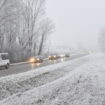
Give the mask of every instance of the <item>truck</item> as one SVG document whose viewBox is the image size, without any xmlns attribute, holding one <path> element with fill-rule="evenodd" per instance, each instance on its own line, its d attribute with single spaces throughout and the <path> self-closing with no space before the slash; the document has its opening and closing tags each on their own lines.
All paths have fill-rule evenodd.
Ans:
<svg viewBox="0 0 105 105">
<path fill-rule="evenodd" d="M 4 68 L 9 69 L 10 61 L 8 55 L 8 53 L 0 53 L 0 67 L 6 67 Z"/>
</svg>

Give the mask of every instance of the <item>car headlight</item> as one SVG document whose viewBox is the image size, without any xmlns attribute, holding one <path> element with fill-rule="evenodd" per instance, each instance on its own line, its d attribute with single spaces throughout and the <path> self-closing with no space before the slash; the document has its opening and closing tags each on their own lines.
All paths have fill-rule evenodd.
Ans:
<svg viewBox="0 0 105 105">
<path fill-rule="evenodd" d="M 37 62 L 38 61 L 41 59 L 37 58 Z"/>
<path fill-rule="evenodd" d="M 35 62 L 35 58 L 32 58 L 28 61 L 32 63 Z"/>
<path fill-rule="evenodd" d="M 56 56 L 53 57 L 56 58 Z"/>
<path fill-rule="evenodd" d="M 47 57 L 50 58 L 51 58 L 51 56 Z"/>
</svg>

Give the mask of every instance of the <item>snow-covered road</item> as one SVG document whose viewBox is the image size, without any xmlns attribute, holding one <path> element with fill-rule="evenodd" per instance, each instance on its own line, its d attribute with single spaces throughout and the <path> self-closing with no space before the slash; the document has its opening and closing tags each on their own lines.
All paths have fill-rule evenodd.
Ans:
<svg viewBox="0 0 105 105">
<path fill-rule="evenodd" d="M 1 102 L 0 100 L 0 105 L 105 105 L 105 55 L 103 54 L 94 54 L 96 55 L 91 55 L 87 56 L 63 63 L 48 66 L 47 68 L 45 67 L 39 69 L 35 71 L 31 71 L 29 72 L 16 75 L 10 76 L 3 78 L 0 79 L 0 96 Z"/>
</svg>

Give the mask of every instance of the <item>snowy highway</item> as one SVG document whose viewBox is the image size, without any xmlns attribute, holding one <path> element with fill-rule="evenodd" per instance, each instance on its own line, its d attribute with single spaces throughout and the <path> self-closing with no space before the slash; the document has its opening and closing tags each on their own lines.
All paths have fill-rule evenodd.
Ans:
<svg viewBox="0 0 105 105">
<path fill-rule="evenodd" d="M 58 59 L 60 60 L 52 61 L 47 60 L 40 64 L 32 64 L 26 63 L 14 65 L 11 65 L 9 69 L 0 68 L 0 77 L 1 77 L 14 74 L 25 72 L 32 70 L 36 70 L 34 69 L 42 67 L 45 66 L 47 66 L 53 64 L 62 62 L 62 59 Z M 78 55 L 74 55 L 69 58 L 64 59 L 63 62 L 68 60 L 72 60 L 72 59 L 80 57 L 85 55 L 87 54 L 80 54 Z"/>
<path fill-rule="evenodd" d="M 0 0 L 0 105 L 105 105 L 105 26 L 105 0 L 42 0 Z"/>
</svg>

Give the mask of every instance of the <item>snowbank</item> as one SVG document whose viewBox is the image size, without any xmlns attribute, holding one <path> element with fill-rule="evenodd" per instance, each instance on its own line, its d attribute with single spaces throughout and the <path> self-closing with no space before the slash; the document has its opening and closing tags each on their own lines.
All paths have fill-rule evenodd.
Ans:
<svg viewBox="0 0 105 105">
<path fill-rule="evenodd" d="M 20 93 L 6 99 L 0 102 L 0 105 L 104 105 L 105 103 L 105 65 L 105 56 L 95 55 L 97 56 L 91 57 L 93 56 L 88 57 L 88 62 L 80 66 L 76 69 L 72 71 L 65 76 L 50 83 L 33 89 L 25 92 L 24 93 Z M 68 69 L 70 69 L 69 67 Z"/>
</svg>

